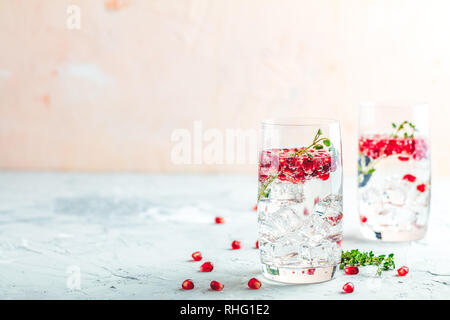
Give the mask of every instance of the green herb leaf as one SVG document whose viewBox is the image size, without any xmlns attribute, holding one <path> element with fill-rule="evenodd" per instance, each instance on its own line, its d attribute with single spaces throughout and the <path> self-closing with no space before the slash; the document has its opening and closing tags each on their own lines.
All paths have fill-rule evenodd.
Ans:
<svg viewBox="0 0 450 320">
<path fill-rule="evenodd" d="M 372 251 L 368 252 L 361 252 L 357 249 L 354 250 L 342 252 L 341 259 L 340 270 L 348 266 L 363 266 L 370 265 L 377 266 L 377 275 L 381 275 L 382 271 L 390 270 L 395 268 L 395 264 L 393 259 L 394 255 L 393 253 L 389 254 L 386 258 L 386 255 L 375 256 Z"/>
<path fill-rule="evenodd" d="M 332 144 L 331 143 L 330 140 L 326 139 L 324 141 L 323 139 L 323 144 L 328 147 Z"/>
<path fill-rule="evenodd" d="M 393 133 L 390 135 L 394 138 L 398 138 L 399 134 L 405 138 L 409 138 L 413 139 L 414 137 L 414 132 L 418 131 L 416 127 L 412 122 L 404 120 L 406 121 L 404 121 L 398 125 L 392 122 L 392 126 L 394 129 Z M 408 133 L 411 132 L 411 134 Z"/>
</svg>

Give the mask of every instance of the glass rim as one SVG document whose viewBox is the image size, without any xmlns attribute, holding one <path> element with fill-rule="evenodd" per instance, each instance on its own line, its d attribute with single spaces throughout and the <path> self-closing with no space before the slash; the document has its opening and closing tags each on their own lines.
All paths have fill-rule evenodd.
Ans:
<svg viewBox="0 0 450 320">
<path fill-rule="evenodd" d="M 328 125 L 339 124 L 339 120 L 328 118 L 321 118 L 299 117 L 284 117 L 280 118 L 267 119 L 260 122 L 262 126 L 275 126 L 298 127 L 307 127 L 324 125 Z"/>
</svg>

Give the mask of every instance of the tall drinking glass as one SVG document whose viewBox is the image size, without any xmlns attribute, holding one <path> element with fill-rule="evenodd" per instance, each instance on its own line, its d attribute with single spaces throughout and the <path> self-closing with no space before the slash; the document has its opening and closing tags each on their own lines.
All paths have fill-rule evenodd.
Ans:
<svg viewBox="0 0 450 320">
<path fill-rule="evenodd" d="M 342 225 L 342 165 L 340 127 L 338 121 L 325 119 L 279 119 L 262 122 L 262 126 L 259 161 L 258 220 L 258 240 L 263 273 L 267 278 L 277 281 L 291 283 L 313 283 L 331 280 L 341 257 Z"/>
<path fill-rule="evenodd" d="M 428 106 L 424 104 L 408 105 L 377 104 L 372 102 L 361 104 L 360 113 L 358 176 L 358 206 L 360 217 L 360 225 L 363 236 L 369 239 L 389 241 L 404 241 L 415 240 L 423 238 L 426 232 L 430 200 L 430 167 L 429 144 L 429 113 Z"/>
</svg>

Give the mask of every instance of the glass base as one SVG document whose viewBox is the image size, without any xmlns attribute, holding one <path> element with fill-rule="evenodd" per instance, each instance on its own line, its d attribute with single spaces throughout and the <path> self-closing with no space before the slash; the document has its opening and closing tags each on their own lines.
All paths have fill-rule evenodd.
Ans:
<svg viewBox="0 0 450 320">
<path fill-rule="evenodd" d="M 267 265 L 263 263 L 262 267 L 263 275 L 267 278 L 274 281 L 286 283 L 297 284 L 301 284 L 318 283 L 328 281 L 332 279 L 338 266 L 314 268 L 280 268 Z"/>
<path fill-rule="evenodd" d="M 425 235 L 426 231 L 426 227 L 417 228 L 413 230 L 409 231 L 391 231 L 387 230 L 381 231 L 376 231 L 366 226 L 361 226 L 360 230 L 365 239 L 374 240 L 392 242 L 402 242 L 418 240 L 422 239 Z"/>
</svg>

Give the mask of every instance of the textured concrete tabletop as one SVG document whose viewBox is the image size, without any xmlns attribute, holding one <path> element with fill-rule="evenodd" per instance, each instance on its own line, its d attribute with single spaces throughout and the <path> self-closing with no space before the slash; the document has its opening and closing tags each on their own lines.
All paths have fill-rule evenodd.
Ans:
<svg viewBox="0 0 450 320">
<path fill-rule="evenodd" d="M 348 276 L 338 271 L 335 279 L 327 283 L 308 285 L 285 285 L 268 282 L 260 275 L 258 254 L 255 248 L 256 228 L 256 214 L 252 209 L 255 203 L 256 177 L 244 175 L 169 175 L 37 173 L 2 172 L 0 178 L 0 298 L 5 299 L 450 299 L 450 210 L 446 200 L 450 189 L 450 179 L 433 178 L 432 205 L 429 230 L 425 239 L 417 242 L 396 244 L 364 241 L 358 233 L 355 200 L 355 180 L 351 177 L 344 179 L 344 249 L 374 250 L 377 254 L 394 252 L 397 265 L 407 265 L 411 270 L 406 277 L 397 277 L 394 272 L 386 272 L 380 277 L 374 276 L 375 270 L 363 267 L 357 276 Z M 215 267 L 212 273 L 198 272 L 201 263 L 192 261 L 190 253 L 201 250 L 205 261 L 212 261 Z M 252 277 L 258 277 L 263 283 L 261 290 L 247 289 L 247 281 Z M 223 292 L 216 292 L 209 289 L 210 280 L 218 280 L 226 286 Z M 355 292 L 347 295 L 341 293 L 342 284 L 351 280 L 355 285 Z M 180 290 L 181 282 L 187 278 L 193 279 L 196 287 L 190 291 Z M 230 250 L 232 240 L 242 240 L 243 250 Z M 223 216 L 227 222 L 222 225 L 214 224 L 215 215 Z"/>
</svg>

